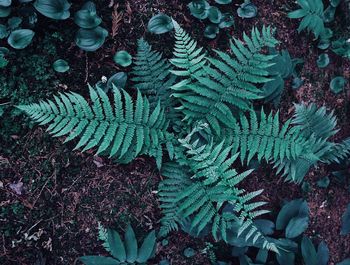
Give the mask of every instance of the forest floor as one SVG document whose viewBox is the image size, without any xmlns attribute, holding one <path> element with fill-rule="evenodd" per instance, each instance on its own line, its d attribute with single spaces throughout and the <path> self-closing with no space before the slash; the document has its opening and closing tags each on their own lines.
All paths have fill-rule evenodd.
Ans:
<svg viewBox="0 0 350 265">
<path fill-rule="evenodd" d="M 22 115 L 13 115 L 10 106 L 0 120 L 0 264 L 6 265 L 39 264 L 62 264 L 74 264 L 79 256 L 98 253 L 106 254 L 97 239 L 97 223 L 123 230 L 129 221 L 138 233 L 159 227 L 161 214 L 155 191 L 161 177 L 153 160 L 142 156 L 128 165 L 118 165 L 109 159 L 94 156 L 92 151 L 84 153 L 73 151 L 74 143 L 63 144 L 63 138 L 51 138 L 43 128 L 32 124 Z M 297 91 L 291 89 L 291 81 L 287 82 L 279 108 L 282 118 L 292 117 L 294 103 L 315 103 L 319 106 L 325 105 L 329 109 L 333 109 L 338 119 L 339 132 L 334 140 L 342 140 L 350 135 L 349 93 L 345 92 L 337 95 L 331 93 L 329 87 L 330 80 L 336 75 L 341 75 L 350 80 L 350 61 L 331 54 L 331 63 L 326 69 L 319 69 L 315 63 L 320 52 L 310 34 L 296 32 L 298 23 L 287 18 L 288 8 L 294 8 L 295 4 L 288 0 L 253 0 L 259 9 L 257 17 L 250 19 L 242 19 L 235 16 L 235 27 L 221 32 L 215 40 L 204 39 L 202 35 L 204 24 L 190 15 L 187 7 L 188 1 L 170 0 L 152 0 L 99 1 L 97 8 L 106 28 L 111 32 L 113 7 L 119 2 L 118 11 L 122 18 L 118 27 L 113 27 L 117 35 L 113 38 L 109 37 L 103 47 L 96 52 L 87 54 L 74 45 L 74 25 L 72 21 L 64 22 L 68 29 L 63 33 L 58 23 L 45 27 L 46 20 L 40 16 L 41 24 L 37 33 L 41 37 L 12 61 L 0 74 L 8 84 L 16 75 L 25 76 L 27 91 L 19 91 L 20 87 L 14 84 L 18 98 L 11 98 L 11 104 L 21 103 L 20 97 L 33 101 L 53 95 L 60 91 L 72 91 L 87 95 L 87 83 L 94 84 L 104 76 L 109 76 L 118 71 L 127 71 L 115 65 L 112 58 L 117 50 L 126 50 L 135 55 L 137 38 L 144 37 L 157 49 L 161 50 L 170 58 L 173 40 L 171 34 L 150 35 L 146 29 L 149 18 L 160 11 L 172 16 L 203 46 L 228 50 L 228 36 L 241 37 L 243 31 L 249 31 L 254 26 L 271 25 L 277 28 L 276 37 L 280 42 L 279 49 L 287 49 L 293 58 L 302 58 L 305 62 L 300 74 L 305 84 Z M 317 241 L 325 240 L 330 249 L 331 265 L 348 257 L 350 253 L 350 236 L 339 237 L 341 217 L 350 200 L 349 181 L 339 184 L 333 176 L 327 189 L 318 188 L 315 181 L 340 168 L 335 166 L 319 166 L 308 173 L 306 180 L 311 185 L 309 193 L 304 193 L 299 185 L 284 182 L 270 167 L 261 168 L 243 183 L 250 190 L 264 189 L 264 196 L 273 214 L 278 211 L 283 200 L 304 197 L 309 204 L 311 219 L 307 234 Z M 171 234 L 167 246 L 160 246 L 154 264 L 165 258 L 175 265 L 188 264 L 210 264 L 209 257 L 203 250 L 211 239 L 194 239 L 182 232 Z M 49 75 L 44 84 L 28 73 L 33 70 L 15 66 L 36 55 L 47 57 L 51 63 L 56 59 L 50 52 L 44 52 L 54 48 L 57 54 L 69 62 L 71 71 L 59 75 L 49 68 L 43 75 Z M 189 260 L 183 256 L 183 250 L 190 246 L 198 252 Z M 227 9 L 235 14 L 238 5 L 243 1 L 235 1 Z M 6 98 L 0 98 L 0 103 L 6 102 Z M 5 88 L 2 80 L 0 90 Z M 349 91 L 349 83 L 344 91 Z M 346 25 L 334 25 L 341 28 Z"/>
</svg>

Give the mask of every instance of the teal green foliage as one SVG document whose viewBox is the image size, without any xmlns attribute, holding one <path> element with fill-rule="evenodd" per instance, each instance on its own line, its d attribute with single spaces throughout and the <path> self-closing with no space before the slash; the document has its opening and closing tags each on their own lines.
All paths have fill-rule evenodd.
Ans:
<svg viewBox="0 0 350 265">
<path fill-rule="evenodd" d="M 288 15 L 289 18 L 296 19 L 303 18 L 298 28 L 298 33 L 305 29 L 313 32 L 316 38 L 320 37 L 324 33 L 325 29 L 323 18 L 324 6 L 322 0 L 298 0 L 297 2 L 301 8 L 297 10 L 290 12 Z"/>
<path fill-rule="evenodd" d="M 156 240 L 155 231 L 151 231 L 145 238 L 141 246 L 139 246 L 133 228 L 129 225 L 126 229 L 124 236 L 124 242 L 120 235 L 117 231 L 110 229 L 106 229 L 99 224 L 98 231 L 99 229 L 99 234 L 98 239 L 103 241 L 103 247 L 114 257 L 94 256 L 83 256 L 78 259 L 86 265 L 107 264 L 115 265 L 130 264 L 146 264 L 146 262 L 154 256 L 156 249 Z"/>
<path fill-rule="evenodd" d="M 139 90 L 144 94 L 148 96 L 148 98 L 152 104 L 157 103 L 159 99 L 163 106 L 170 106 L 170 91 L 169 87 L 175 82 L 175 77 L 170 71 L 172 68 L 170 64 L 167 60 L 163 58 L 161 53 L 152 50 L 152 47 L 143 39 L 138 40 L 138 47 L 137 52 L 132 69 L 132 80 L 134 83 L 134 87 Z"/>
<path fill-rule="evenodd" d="M 273 48 L 279 43 L 273 36 L 274 30 L 269 27 L 253 28 L 250 36 L 243 34 L 244 43 L 234 37 L 231 41 L 229 54 L 215 50 L 214 56 L 210 56 L 174 21 L 175 41 L 173 56 L 169 63 L 144 40 L 140 40 L 132 71 L 132 80 L 137 91 L 134 100 L 124 89 L 113 87 L 113 100 L 100 88 L 90 88 L 90 98 L 89 102 L 80 95 L 72 92 L 61 94 L 54 101 L 48 100 L 33 104 L 18 106 L 41 125 L 49 124 L 48 131 L 55 136 L 69 135 L 66 141 L 79 138 L 76 148 L 83 147 L 83 151 L 93 148 L 97 148 L 97 154 L 106 154 L 120 162 L 128 162 L 140 155 L 154 156 L 163 176 L 159 186 L 159 198 L 164 216 L 161 221 L 160 235 L 164 236 L 171 231 L 176 230 L 190 219 L 189 232 L 199 234 L 208 229 L 215 239 L 232 242 L 230 235 L 234 232 L 236 239 L 275 252 L 284 248 L 283 243 L 274 241 L 266 236 L 271 229 L 262 229 L 254 219 L 268 212 L 264 207 L 265 203 L 257 198 L 263 191 L 245 191 L 239 185 L 253 170 L 239 171 L 233 168 L 239 159 L 243 166 L 254 160 L 271 163 L 286 180 L 300 183 L 310 168 L 318 162 L 337 162 L 349 155 L 349 140 L 336 144 L 329 139 L 336 133 L 336 118 L 323 107 L 296 105 L 294 117 L 282 123 L 277 112 L 254 111 L 254 102 L 264 98 L 262 86 L 273 79 L 271 70 L 276 60 L 277 55 L 266 55 L 265 48 Z M 297 228 L 305 228 L 308 220 L 304 216 L 290 224 L 287 235 L 293 238 L 302 233 Z M 162 163 L 163 153 L 166 149 L 169 162 Z M 280 77 L 289 76 L 293 65 Z M 171 115 L 174 109 L 177 116 L 174 120 Z"/>
<path fill-rule="evenodd" d="M 136 101 L 133 101 L 129 94 L 123 90 L 119 91 L 116 87 L 113 91 L 115 103 L 111 104 L 109 99 L 105 92 L 98 87 L 96 91 L 90 87 L 90 98 L 93 103 L 91 107 L 81 95 L 72 92 L 63 94 L 55 98 L 55 102 L 49 101 L 43 101 L 38 104 L 22 105 L 17 107 L 24 111 L 35 121 L 43 125 L 50 124 L 47 130 L 55 137 L 67 135 L 66 142 L 74 139 L 79 136 L 81 138 L 75 148 L 76 149 L 84 147 L 82 151 L 88 150 L 94 147 L 99 146 L 97 154 L 105 152 L 111 157 L 115 156 L 118 161 L 127 163 L 134 159 L 137 155 L 154 153 L 157 157 L 157 161 L 161 161 L 162 153 L 161 144 L 167 141 L 169 135 L 167 132 L 168 123 L 165 119 L 164 110 L 162 110 L 159 103 L 154 109 L 150 109 L 150 105 L 148 99 L 138 94 Z"/>
<path fill-rule="evenodd" d="M 229 13 L 224 13 L 220 10 L 220 6 L 212 6 L 205 0 L 194 0 L 187 5 L 191 13 L 191 15 L 201 20 L 209 20 L 209 25 L 208 23 L 204 31 L 204 36 L 211 39 L 215 39 L 220 30 L 224 28 L 228 28 L 234 25 L 234 20 L 233 16 Z M 229 4 L 231 1 L 216 1 L 219 5 Z"/>
</svg>

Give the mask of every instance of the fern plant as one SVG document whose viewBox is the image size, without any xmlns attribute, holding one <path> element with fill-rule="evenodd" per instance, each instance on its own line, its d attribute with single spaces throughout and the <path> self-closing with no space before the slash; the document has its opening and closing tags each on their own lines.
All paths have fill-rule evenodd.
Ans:
<svg viewBox="0 0 350 265">
<path fill-rule="evenodd" d="M 110 229 L 105 229 L 100 223 L 98 227 L 99 233 L 98 239 L 103 241 L 103 246 L 107 252 L 108 252 L 114 257 L 94 256 L 83 256 L 78 259 L 86 265 L 107 264 L 115 265 L 122 264 L 146 264 L 147 261 L 154 256 L 156 249 L 156 240 L 155 231 L 152 231 L 147 235 L 142 244 L 140 248 L 139 246 L 133 228 L 129 225 L 126 229 L 124 236 L 124 243 L 121 238 L 121 237 L 117 231 Z"/>
<path fill-rule="evenodd" d="M 113 88 L 113 99 L 99 88 L 89 88 L 91 104 L 81 96 L 72 92 L 61 94 L 54 101 L 49 100 L 34 104 L 18 106 L 41 125 L 50 124 L 47 130 L 56 137 L 68 135 L 66 141 L 80 138 L 75 149 L 83 147 L 83 151 L 93 148 L 97 149 L 97 154 L 106 154 L 120 162 L 128 162 L 140 155 L 154 156 L 164 178 L 160 183 L 158 194 L 164 216 L 161 221 L 160 237 L 180 227 L 187 220 L 191 220 L 191 228 L 198 233 L 208 228 L 215 239 L 227 240 L 227 233 L 237 228 L 237 234 L 247 241 L 258 242 L 266 249 L 278 252 L 279 246 L 261 233 L 253 219 L 268 212 L 264 207 L 265 203 L 257 200 L 262 191 L 246 191 L 238 185 L 251 173 L 251 170 L 239 172 L 233 168 L 238 158 L 243 166 L 254 158 L 272 164 L 288 181 L 301 182 L 309 169 L 318 162 L 338 162 L 350 154 L 350 139 L 336 144 L 329 139 L 336 133 L 336 120 L 333 113 L 328 114 L 324 107 L 297 105 L 294 117 L 282 123 L 278 112 L 266 114 L 263 108 L 258 114 L 254 109 L 254 102 L 264 98 L 263 85 L 271 81 L 269 71 L 275 62 L 275 55 L 265 55 L 264 48 L 278 45 L 270 27 L 254 28 L 250 35 L 243 34 L 244 43 L 234 38 L 230 42 L 230 53 L 214 50 L 215 56 L 209 56 L 174 20 L 175 38 L 174 57 L 168 62 L 145 41 L 140 39 L 133 74 L 134 86 L 137 90 L 135 100 L 123 89 Z M 168 152 L 167 163 L 162 163 L 164 149 Z"/>
<path fill-rule="evenodd" d="M 324 6 L 322 0 L 298 0 L 297 2 L 301 8 L 293 11 L 288 14 L 288 18 L 296 19 L 303 18 L 298 28 L 298 33 L 305 29 L 314 33 L 316 39 L 323 34 L 324 34 L 325 30 L 324 22 L 323 18 L 324 12 Z"/>
</svg>

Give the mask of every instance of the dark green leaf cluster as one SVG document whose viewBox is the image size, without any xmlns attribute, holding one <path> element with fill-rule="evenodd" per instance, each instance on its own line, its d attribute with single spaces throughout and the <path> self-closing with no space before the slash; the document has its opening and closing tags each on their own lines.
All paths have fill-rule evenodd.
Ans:
<svg viewBox="0 0 350 265">
<path fill-rule="evenodd" d="M 156 249 L 156 240 L 155 231 L 150 232 L 146 237 L 142 244 L 140 248 L 139 246 L 133 228 L 129 225 L 126 230 L 124 236 L 124 242 L 121 237 L 117 231 L 110 229 L 106 229 L 99 224 L 99 240 L 103 241 L 103 247 L 114 257 L 96 256 L 85 256 L 78 258 L 86 265 L 108 264 L 112 265 L 133 264 L 146 264 L 146 262 L 154 256 Z"/>
</svg>

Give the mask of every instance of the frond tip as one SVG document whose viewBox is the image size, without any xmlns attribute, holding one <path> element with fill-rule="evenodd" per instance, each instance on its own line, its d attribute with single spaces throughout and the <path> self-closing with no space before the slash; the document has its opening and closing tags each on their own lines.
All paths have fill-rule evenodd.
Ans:
<svg viewBox="0 0 350 265">
<path fill-rule="evenodd" d="M 167 130 L 168 123 L 165 118 L 164 112 L 158 103 L 156 107 L 151 111 L 149 101 L 138 92 L 136 101 L 133 101 L 130 95 L 124 90 L 113 89 L 114 99 L 113 105 L 105 92 L 99 88 L 95 89 L 89 86 L 90 98 L 93 103 L 91 105 L 80 95 L 73 92 L 63 93 L 54 97 L 55 101 L 47 100 L 36 104 L 22 105 L 17 107 L 26 112 L 33 120 L 41 125 L 50 124 L 47 129 L 54 137 L 68 135 L 65 142 L 72 140 L 79 137 L 80 139 L 75 148 L 76 149 L 83 147 L 83 151 L 96 147 L 98 147 L 97 154 L 106 153 L 111 157 L 115 157 L 121 162 L 128 162 L 140 154 L 161 153 L 161 144 L 165 142 L 168 135 Z"/>
</svg>

